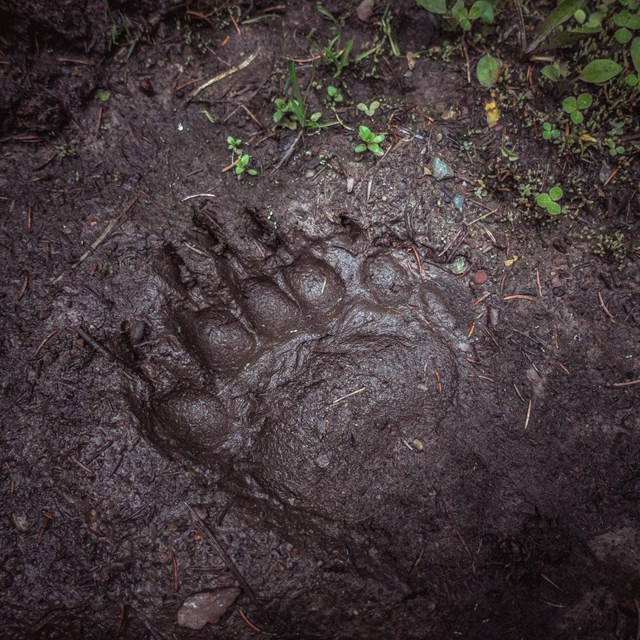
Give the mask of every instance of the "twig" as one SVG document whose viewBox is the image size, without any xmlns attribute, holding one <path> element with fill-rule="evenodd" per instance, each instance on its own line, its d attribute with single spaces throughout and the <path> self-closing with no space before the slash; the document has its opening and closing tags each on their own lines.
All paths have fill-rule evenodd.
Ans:
<svg viewBox="0 0 640 640">
<path fill-rule="evenodd" d="M 284 154 L 280 161 L 277 163 L 272 171 L 273 174 L 280 169 L 289 159 L 293 153 L 294 149 L 301 138 L 303 134 L 303 129 L 300 129 L 296 137 Z"/>
<path fill-rule="evenodd" d="M 34 357 L 36 357 L 48 341 L 59 332 L 58 328 L 51 333 L 43 339 L 39 346 L 37 348 L 34 354 Z"/>
<path fill-rule="evenodd" d="M 366 386 L 356 390 L 345 395 L 340 397 L 332 402 L 329 406 L 332 406 L 337 404 L 344 400 L 354 396 L 363 392 L 366 390 Z"/>
<path fill-rule="evenodd" d="M 528 427 L 529 421 L 530 421 L 532 406 L 532 401 L 530 398 L 528 402 L 528 407 L 524 427 L 525 431 Z"/>
<path fill-rule="evenodd" d="M 216 26 L 212 20 L 204 14 L 196 11 L 186 10 L 186 15 L 192 16 L 201 20 L 205 21 L 212 29 L 216 34 Z"/>
<path fill-rule="evenodd" d="M 633 386 L 637 384 L 640 384 L 640 379 L 635 379 L 635 380 L 623 382 L 616 382 L 611 384 L 612 387 L 617 388 L 621 388 L 629 386 Z"/>
<path fill-rule="evenodd" d="M 598 296 L 600 304 L 605 313 L 610 319 L 613 322 L 615 322 L 614 317 L 608 309 L 604 301 L 602 294 L 598 290 Z"/>
<path fill-rule="evenodd" d="M 222 546 L 213 532 L 203 519 L 199 515 L 188 503 L 184 502 L 194 519 L 197 528 L 209 538 L 221 558 L 253 603 L 258 607 L 265 617 L 268 617 L 266 610 L 247 581 L 241 573 L 231 558 Z"/>
<path fill-rule="evenodd" d="M 101 235 L 94 241 L 86 252 L 73 264 L 71 266 L 70 270 L 74 270 L 84 262 L 99 245 L 103 243 L 116 226 L 120 223 L 140 198 L 137 194 L 125 207 L 121 214 L 109 223 Z M 63 273 L 51 281 L 51 284 L 56 284 L 66 275 Z"/>
<path fill-rule="evenodd" d="M 215 76 L 198 87 L 189 96 L 187 102 L 191 101 L 200 94 L 203 90 L 237 72 L 245 68 L 253 62 L 259 53 L 259 49 L 254 52 L 239 64 Z"/>
<path fill-rule="evenodd" d="M 238 609 L 239 614 L 243 621 L 246 625 L 256 632 L 269 637 L 277 637 L 279 634 L 266 631 L 262 629 L 250 621 L 242 609 Z"/>
<path fill-rule="evenodd" d="M 503 299 L 504 301 L 515 300 L 526 300 L 535 301 L 536 299 L 534 296 L 517 294 L 515 295 L 504 296 Z"/>
<path fill-rule="evenodd" d="M 23 285 L 22 286 L 17 299 L 18 302 L 21 301 L 25 294 L 27 290 L 29 283 L 29 273 L 25 272 Z"/>
</svg>

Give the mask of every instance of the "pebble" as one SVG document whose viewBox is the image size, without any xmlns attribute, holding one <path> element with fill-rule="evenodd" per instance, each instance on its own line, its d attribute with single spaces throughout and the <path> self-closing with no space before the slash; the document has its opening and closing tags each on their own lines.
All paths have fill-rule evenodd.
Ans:
<svg viewBox="0 0 640 640">
<path fill-rule="evenodd" d="M 452 169 L 443 159 L 438 156 L 433 156 L 431 163 L 431 173 L 434 178 L 438 181 L 453 177 L 454 173 Z"/>
<path fill-rule="evenodd" d="M 553 256 L 552 262 L 555 267 L 559 267 L 567 265 L 567 257 L 561 254 L 557 254 Z"/>
<path fill-rule="evenodd" d="M 565 290 L 561 287 L 557 287 L 553 288 L 553 294 L 558 297 L 561 297 L 565 295 Z"/>
<path fill-rule="evenodd" d="M 488 278 L 488 274 L 487 272 L 483 270 L 478 270 L 474 275 L 473 280 L 474 284 L 479 285 L 485 284 L 487 282 Z"/>
<path fill-rule="evenodd" d="M 462 211 L 464 207 L 464 204 L 465 200 L 463 195 L 458 194 L 453 197 L 453 203 L 456 209 L 460 211 Z"/>
<path fill-rule="evenodd" d="M 551 284 L 553 288 L 560 288 L 562 283 L 560 277 L 556 276 L 554 276 L 551 281 Z"/>
<path fill-rule="evenodd" d="M 463 256 L 459 256 L 451 263 L 450 267 L 450 271 L 456 275 L 460 275 L 464 273 L 467 267 L 467 261 Z"/>
<path fill-rule="evenodd" d="M 498 309 L 491 306 L 488 310 L 488 314 L 489 322 L 492 328 L 496 329 L 499 323 L 499 318 L 500 314 Z"/>
<path fill-rule="evenodd" d="M 201 629 L 208 624 L 216 624 L 238 597 L 241 591 L 236 587 L 215 589 L 211 591 L 197 593 L 190 596 L 185 600 L 177 615 L 178 626 L 196 630 Z"/>
<path fill-rule="evenodd" d="M 328 455 L 323 453 L 318 456 L 315 460 L 316 465 L 321 468 L 325 468 L 329 466 L 330 462 L 329 456 Z"/>
</svg>

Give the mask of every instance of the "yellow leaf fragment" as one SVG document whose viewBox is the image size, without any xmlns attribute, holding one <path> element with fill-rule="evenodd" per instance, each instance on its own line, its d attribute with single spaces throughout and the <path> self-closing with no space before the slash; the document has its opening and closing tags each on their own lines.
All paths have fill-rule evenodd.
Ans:
<svg viewBox="0 0 640 640">
<path fill-rule="evenodd" d="M 519 256 L 515 255 L 513 257 L 504 261 L 504 265 L 507 267 L 511 267 L 515 262 L 519 260 Z"/>
<path fill-rule="evenodd" d="M 501 115 L 499 107 L 495 99 L 491 99 L 491 100 L 485 103 L 484 107 L 486 115 L 487 125 L 490 128 L 494 127 L 499 122 Z"/>
</svg>

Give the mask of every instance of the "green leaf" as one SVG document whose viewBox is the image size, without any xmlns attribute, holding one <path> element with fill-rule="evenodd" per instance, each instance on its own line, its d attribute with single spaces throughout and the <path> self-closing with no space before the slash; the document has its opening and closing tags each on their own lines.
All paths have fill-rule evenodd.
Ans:
<svg viewBox="0 0 640 640">
<path fill-rule="evenodd" d="M 586 20 L 587 16 L 586 12 L 582 9 L 578 9 L 574 14 L 574 17 L 579 24 L 583 24 Z"/>
<path fill-rule="evenodd" d="M 638 76 L 633 74 L 630 74 L 625 77 L 625 81 L 628 86 L 634 87 L 638 86 L 639 82 L 639 80 Z"/>
<path fill-rule="evenodd" d="M 492 24 L 495 16 L 494 9 L 492 3 L 487 0 L 477 0 L 472 5 L 469 12 L 469 18 L 473 20 L 480 18 L 484 22 L 487 24 Z"/>
<path fill-rule="evenodd" d="M 379 135 L 375 135 L 371 141 L 372 143 L 377 144 L 378 144 L 384 141 L 385 137 L 383 134 L 377 134 Z"/>
<path fill-rule="evenodd" d="M 371 139 L 372 135 L 371 131 L 367 126 L 363 125 L 359 125 L 359 134 L 362 140 L 366 140 L 367 141 Z"/>
<path fill-rule="evenodd" d="M 549 190 L 549 194 L 548 194 L 551 199 L 551 200 L 556 201 L 560 200 L 563 196 L 563 192 L 562 188 L 558 185 L 556 185 Z"/>
<path fill-rule="evenodd" d="M 316 112 L 312 114 L 309 119 L 313 122 L 318 122 L 322 116 L 322 113 L 320 112 Z"/>
<path fill-rule="evenodd" d="M 596 59 L 585 66 L 580 75 L 580 79 L 586 82 L 600 84 L 607 82 L 616 76 L 621 72 L 622 68 L 618 63 L 611 59 Z"/>
<path fill-rule="evenodd" d="M 501 61 L 489 54 L 484 54 L 479 60 L 476 69 L 476 77 L 481 85 L 487 87 L 493 86 L 499 77 L 500 71 L 503 65 Z"/>
<path fill-rule="evenodd" d="M 631 58 L 636 71 L 636 73 L 640 75 L 640 36 L 633 39 L 630 49 Z"/>
<path fill-rule="evenodd" d="M 258 175 L 258 171 L 254 169 L 248 169 L 247 172 L 249 174 L 253 176 L 254 176 Z"/>
<path fill-rule="evenodd" d="M 330 97 L 334 97 L 336 96 L 338 91 L 336 88 L 336 87 L 330 85 L 327 89 L 327 92 Z"/>
<path fill-rule="evenodd" d="M 356 145 L 355 150 L 356 153 L 362 153 L 367 150 L 367 145 L 363 143 Z"/>
<path fill-rule="evenodd" d="M 368 108 L 366 104 L 362 103 L 358 103 L 356 108 L 366 113 L 368 110 Z"/>
<path fill-rule="evenodd" d="M 573 113 L 577 108 L 577 102 L 576 98 L 572 96 L 565 99 L 562 104 L 563 110 L 567 113 Z"/>
<path fill-rule="evenodd" d="M 570 118 L 573 123 L 575 124 L 579 124 L 583 122 L 584 118 L 583 114 L 579 111 L 575 111 L 570 114 Z"/>
<path fill-rule="evenodd" d="M 547 208 L 549 204 L 553 203 L 548 193 L 539 193 L 536 197 L 536 201 L 538 205 L 544 208 Z"/>
<path fill-rule="evenodd" d="M 374 143 L 372 143 L 368 145 L 368 149 L 376 155 L 379 156 L 383 155 L 383 152 L 379 145 Z"/>
<path fill-rule="evenodd" d="M 633 30 L 640 29 L 640 13 L 639 13 L 630 17 L 627 23 L 626 27 Z"/>
<path fill-rule="evenodd" d="M 585 110 L 589 108 L 592 105 L 593 101 L 591 94 L 587 93 L 581 93 L 577 98 L 577 105 L 578 109 Z"/>
<path fill-rule="evenodd" d="M 101 90 L 101 89 L 96 92 L 96 97 L 99 101 L 103 102 L 107 102 L 110 98 L 111 96 L 111 92 L 106 90 Z"/>
<path fill-rule="evenodd" d="M 624 10 L 614 14 L 613 19 L 614 24 L 620 27 L 626 26 L 628 22 L 630 17 L 630 12 Z"/>
<path fill-rule="evenodd" d="M 557 64 L 553 64 L 549 65 L 545 65 L 541 70 L 542 75 L 550 80 L 554 82 L 558 81 L 560 77 L 559 68 Z"/>
<path fill-rule="evenodd" d="M 562 213 L 562 209 L 561 206 L 556 203 L 552 202 L 547 206 L 547 210 L 550 215 L 558 215 Z"/>
<path fill-rule="evenodd" d="M 614 37 L 619 44 L 625 44 L 631 41 L 633 36 L 632 32 L 626 27 L 618 29 L 614 34 Z"/>
<path fill-rule="evenodd" d="M 442 15 L 447 14 L 446 0 L 416 0 L 417 4 L 431 13 Z"/>
<path fill-rule="evenodd" d="M 559 0 L 557 6 L 537 29 L 531 42 L 527 48 L 527 53 L 533 52 L 553 31 L 567 20 L 572 17 L 577 10 L 581 8 L 584 0 Z"/>
</svg>

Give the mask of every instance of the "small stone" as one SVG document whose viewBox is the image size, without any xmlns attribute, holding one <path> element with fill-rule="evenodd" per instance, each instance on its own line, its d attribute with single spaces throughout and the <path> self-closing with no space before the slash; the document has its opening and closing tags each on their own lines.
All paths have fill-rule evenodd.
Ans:
<svg viewBox="0 0 640 640">
<path fill-rule="evenodd" d="M 499 323 L 499 318 L 500 314 L 498 309 L 494 307 L 490 307 L 488 310 L 488 317 L 490 326 L 494 329 L 496 329 Z"/>
<path fill-rule="evenodd" d="M 450 266 L 450 270 L 453 274 L 457 275 L 461 275 L 466 271 L 467 267 L 467 260 L 463 256 L 459 256 L 452 262 Z"/>
<path fill-rule="evenodd" d="M 216 624 L 238 597 L 241 591 L 236 587 L 215 589 L 211 591 L 197 593 L 190 596 L 185 600 L 177 615 L 178 625 L 184 627 L 196 630 L 201 629 L 208 624 Z"/>
<path fill-rule="evenodd" d="M 416 438 L 416 439 L 413 440 L 412 445 L 415 450 L 419 452 L 423 452 L 424 450 L 424 445 L 421 440 L 420 440 Z"/>
<path fill-rule="evenodd" d="M 488 278 L 488 274 L 487 272 L 483 270 L 478 270 L 474 275 L 473 280 L 474 284 L 479 285 L 485 284 L 487 282 Z"/>
<path fill-rule="evenodd" d="M 352 193 L 354 188 L 355 183 L 355 179 L 353 177 L 349 177 L 348 176 L 346 185 L 347 189 L 347 193 Z"/>
<path fill-rule="evenodd" d="M 559 267 L 567 265 L 567 257 L 561 254 L 557 254 L 553 256 L 552 262 L 555 267 Z"/>
<path fill-rule="evenodd" d="M 369 23 L 373 21 L 374 11 L 374 0 L 362 0 L 358 6 L 356 12 L 358 17 L 362 22 Z"/>
<path fill-rule="evenodd" d="M 452 169 L 443 159 L 438 156 L 433 156 L 431 163 L 431 173 L 434 178 L 438 181 L 453 177 L 454 173 Z"/>
<path fill-rule="evenodd" d="M 459 195 L 455 195 L 453 199 L 453 203 L 456 209 L 460 211 L 462 211 L 464 207 L 465 200 L 463 195 L 457 194 Z"/>
<path fill-rule="evenodd" d="M 12 520 L 13 524 L 17 531 L 24 533 L 29 531 L 30 528 L 28 518 L 24 515 L 14 514 L 12 516 Z"/>
<path fill-rule="evenodd" d="M 557 287 L 553 288 L 553 294 L 557 297 L 561 297 L 565 295 L 565 290 L 561 287 Z"/>
<path fill-rule="evenodd" d="M 321 468 L 325 468 L 329 466 L 330 462 L 329 456 L 326 454 L 320 454 L 315 460 L 316 465 Z"/>
<path fill-rule="evenodd" d="M 561 287 L 562 282 L 560 278 L 561 277 L 556 276 L 552 278 L 551 283 L 551 284 L 553 288 L 557 288 Z"/>
</svg>

